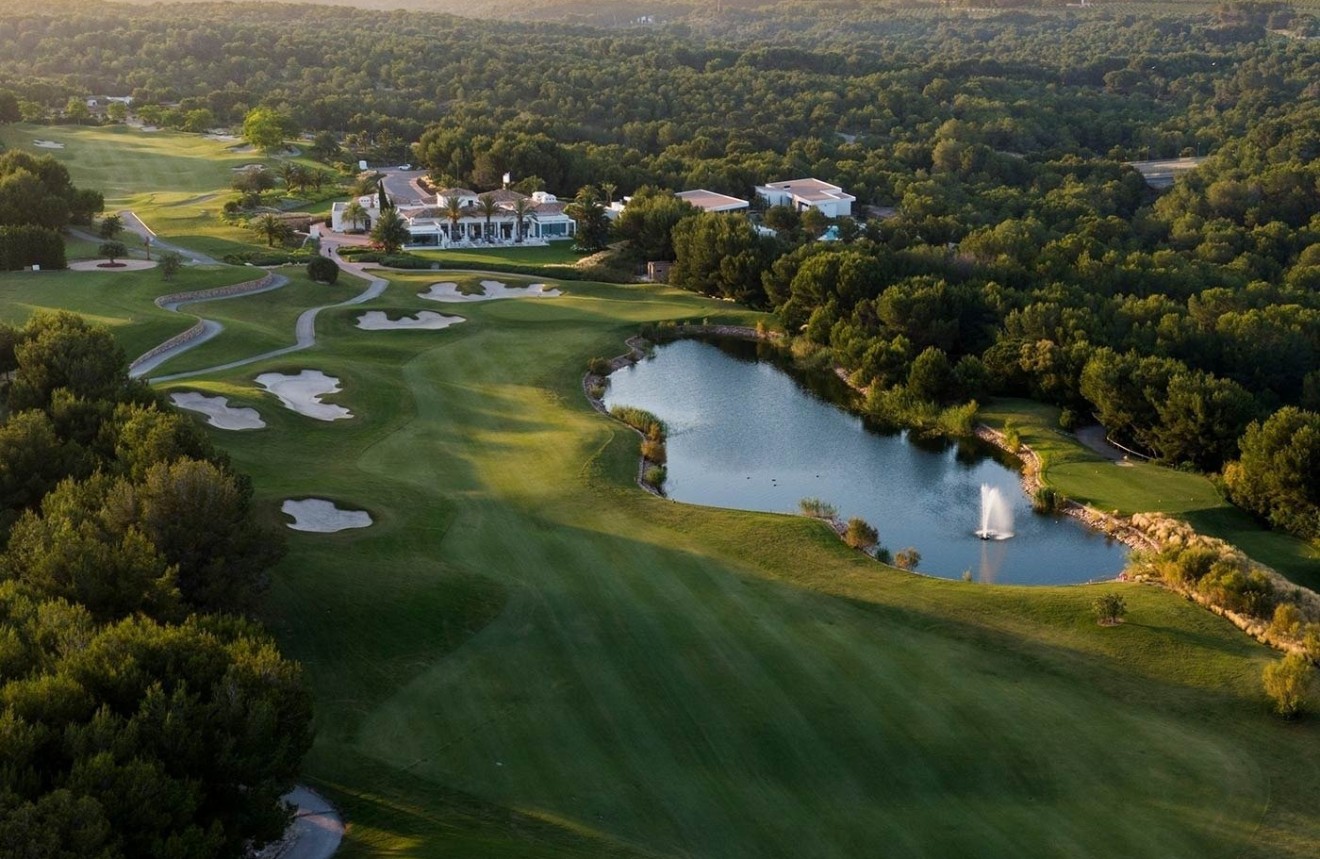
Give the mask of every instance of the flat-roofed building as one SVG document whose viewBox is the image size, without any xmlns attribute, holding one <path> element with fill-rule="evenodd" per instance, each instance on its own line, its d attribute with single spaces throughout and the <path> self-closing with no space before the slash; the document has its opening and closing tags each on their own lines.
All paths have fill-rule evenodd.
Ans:
<svg viewBox="0 0 1320 859">
<path fill-rule="evenodd" d="M 749 201 L 703 189 L 678 192 L 674 196 L 705 212 L 728 212 L 749 209 Z"/>
<path fill-rule="evenodd" d="M 770 205 L 788 205 L 800 213 L 814 207 L 828 217 L 851 216 L 851 207 L 856 198 L 844 191 L 841 187 L 813 178 L 804 178 L 770 183 L 764 186 L 757 186 L 756 193 Z"/>
</svg>

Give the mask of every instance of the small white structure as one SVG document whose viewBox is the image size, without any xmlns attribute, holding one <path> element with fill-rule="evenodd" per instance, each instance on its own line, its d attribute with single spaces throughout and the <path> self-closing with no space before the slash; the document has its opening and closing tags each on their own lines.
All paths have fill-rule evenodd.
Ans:
<svg viewBox="0 0 1320 859">
<path fill-rule="evenodd" d="M 400 205 L 397 210 L 406 223 L 410 234 L 409 247 L 482 247 L 524 244 L 543 245 L 550 241 L 570 239 L 576 235 L 576 222 L 564 212 L 565 204 L 549 193 L 537 192 L 530 196 L 508 189 L 500 189 L 484 193 L 462 188 L 450 188 L 439 191 L 432 203 L 421 205 Z M 348 203 L 334 203 L 331 212 L 331 228 L 336 232 L 369 229 L 380 216 L 378 196 L 373 194 L 360 197 L 357 201 L 365 213 L 365 219 L 353 224 L 346 216 Z M 489 198 L 495 205 L 488 217 L 482 208 L 482 198 Z M 451 200 L 457 203 L 457 212 L 451 213 Z M 518 212 L 520 206 L 524 210 L 520 220 Z"/>
<path fill-rule="evenodd" d="M 749 201 L 703 189 L 675 193 L 676 197 L 705 212 L 729 212 L 749 209 Z"/>
<path fill-rule="evenodd" d="M 806 178 L 771 183 L 756 187 L 756 193 L 770 205 L 788 205 L 800 213 L 814 207 L 827 217 L 851 216 L 853 203 L 857 198 L 847 193 L 840 187 L 814 178 Z"/>
</svg>

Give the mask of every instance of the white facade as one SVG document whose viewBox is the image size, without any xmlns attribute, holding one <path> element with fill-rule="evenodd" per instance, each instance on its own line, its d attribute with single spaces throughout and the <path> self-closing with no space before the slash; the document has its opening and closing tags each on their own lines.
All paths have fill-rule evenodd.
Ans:
<svg viewBox="0 0 1320 859">
<path fill-rule="evenodd" d="M 749 208 L 749 202 L 738 198 L 702 189 L 679 192 L 674 196 L 705 212 L 728 212 L 744 210 Z"/>
<path fill-rule="evenodd" d="M 396 210 L 407 224 L 411 237 L 408 247 L 462 247 L 528 244 L 544 244 L 550 241 L 570 239 L 576 236 L 576 222 L 564 212 L 564 204 L 551 194 L 538 192 L 530 197 L 507 189 L 489 192 L 497 207 L 488 218 L 480 208 L 481 197 L 488 196 L 468 189 L 452 188 L 437 192 L 434 204 L 401 206 Z M 354 225 L 346 217 L 347 203 L 334 203 L 331 212 L 331 230 L 342 233 L 353 229 L 368 230 L 380 216 L 378 196 L 372 194 L 357 199 L 366 214 L 365 220 Z M 526 210 L 520 229 L 515 208 L 520 200 L 525 204 Z M 459 201 L 460 212 L 456 220 L 449 213 L 450 199 Z"/>
<path fill-rule="evenodd" d="M 827 217 L 851 216 L 851 207 L 856 198 L 844 192 L 842 188 L 813 178 L 806 178 L 772 183 L 756 187 L 756 193 L 770 205 L 788 205 L 800 213 L 814 207 Z"/>
</svg>

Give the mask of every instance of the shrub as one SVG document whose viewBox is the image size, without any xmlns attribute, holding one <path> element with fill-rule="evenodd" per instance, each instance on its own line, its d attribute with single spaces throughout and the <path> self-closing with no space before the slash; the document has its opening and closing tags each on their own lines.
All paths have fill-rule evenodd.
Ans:
<svg viewBox="0 0 1320 859">
<path fill-rule="evenodd" d="M 588 369 L 591 374 L 599 376 L 607 376 L 611 371 L 610 362 L 606 359 L 598 357 L 594 357 L 588 361 Z"/>
<path fill-rule="evenodd" d="M 615 405 L 610 411 L 611 416 L 636 429 L 649 437 L 664 438 L 665 426 L 659 418 L 647 411 L 639 408 L 623 405 Z"/>
<path fill-rule="evenodd" d="M 1015 424 L 1008 420 L 1003 426 L 1002 433 L 1004 447 L 1011 453 L 1017 453 L 1020 449 L 1022 444 L 1020 434 Z"/>
<path fill-rule="evenodd" d="M 815 497 L 807 497 L 800 500 L 799 508 L 803 515 L 814 518 L 833 520 L 838 516 L 837 508 Z"/>
<path fill-rule="evenodd" d="M 884 546 L 877 544 L 877 545 L 872 554 L 879 562 L 886 564 L 892 564 L 893 560 L 892 553 Z"/>
<path fill-rule="evenodd" d="M 1291 603 L 1283 602 L 1275 607 L 1269 630 L 1272 634 L 1287 638 L 1296 638 L 1302 630 L 1303 618 L 1301 613 L 1297 607 Z"/>
<path fill-rule="evenodd" d="M 66 268 L 65 243 L 59 231 L 38 226 L 25 225 L 21 226 L 0 226 L 0 271 L 17 271 L 36 264 L 45 270 L 62 269 Z"/>
<path fill-rule="evenodd" d="M 333 284 L 337 282 L 340 271 L 339 265 L 332 260 L 323 256 L 317 256 L 310 260 L 307 266 L 307 274 L 314 281 L 325 284 Z"/>
<path fill-rule="evenodd" d="M 908 570 L 915 570 L 921 561 L 921 556 L 917 549 L 913 547 L 908 547 L 899 551 L 896 555 L 894 561 L 895 565 L 901 569 Z"/>
<path fill-rule="evenodd" d="M 878 533 L 876 529 L 864 520 L 857 517 L 849 518 L 846 530 L 843 536 L 845 543 L 853 548 L 865 551 L 878 544 Z"/>
<path fill-rule="evenodd" d="M 597 383 L 589 386 L 587 390 L 589 396 L 593 399 L 598 400 L 602 399 L 606 391 L 606 385 Z"/>
<path fill-rule="evenodd" d="M 1275 711 L 1285 718 L 1292 718 L 1302 712 L 1307 704 L 1313 680 L 1312 668 L 1308 660 L 1300 654 L 1290 653 L 1278 661 L 1264 667 L 1262 678 L 1264 689 L 1274 705 Z"/>
<path fill-rule="evenodd" d="M 1051 487 L 1043 486 L 1037 489 L 1032 498 L 1032 507 L 1037 513 L 1049 514 L 1058 513 L 1064 506 L 1064 497 Z"/>
<path fill-rule="evenodd" d="M 643 474 L 643 481 L 648 484 L 658 489 L 662 487 L 667 477 L 667 469 L 663 466 L 657 465 L 653 465 L 646 468 Z"/>
<path fill-rule="evenodd" d="M 102 242 L 99 246 L 98 251 L 98 255 L 107 259 L 112 262 L 127 256 L 127 249 L 125 243 L 115 240 Z"/>
<path fill-rule="evenodd" d="M 1116 593 L 1110 592 L 1102 595 L 1092 602 L 1092 609 L 1100 626 L 1112 626 L 1120 623 L 1127 609 L 1124 597 Z"/>
<path fill-rule="evenodd" d="M 184 258 L 178 252 L 172 251 L 168 251 L 159 255 L 159 267 L 164 279 L 168 281 L 172 280 L 175 276 L 182 268 L 184 264 Z"/>
<path fill-rule="evenodd" d="M 1309 623 L 1303 628 L 1301 636 L 1303 648 L 1307 657 L 1314 662 L 1320 662 L 1320 623 Z"/>
<path fill-rule="evenodd" d="M 1080 424 L 1079 416 L 1070 408 L 1066 407 L 1061 410 L 1058 421 L 1060 428 L 1070 432 L 1075 431 Z"/>
<path fill-rule="evenodd" d="M 665 446 L 663 439 L 659 439 L 648 437 L 641 442 L 641 454 L 644 459 L 657 464 L 664 464 L 667 460 Z"/>
</svg>

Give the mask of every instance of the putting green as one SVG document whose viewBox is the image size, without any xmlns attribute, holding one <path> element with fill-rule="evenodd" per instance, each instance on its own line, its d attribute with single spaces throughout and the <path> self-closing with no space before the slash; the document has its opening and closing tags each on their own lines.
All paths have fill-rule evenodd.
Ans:
<svg viewBox="0 0 1320 859">
<path fill-rule="evenodd" d="M 331 535 L 292 535 L 268 604 L 268 619 L 289 653 L 305 663 L 317 697 L 319 734 L 306 777 L 342 805 L 350 826 L 343 856 L 951 856 L 1307 856 L 1320 849 L 1320 822 L 1310 802 L 1320 784 L 1320 731 L 1314 721 L 1287 726 L 1268 716 L 1258 676 L 1271 654 L 1216 617 L 1158 589 L 1119 585 L 1131 607 L 1127 624 L 1102 630 L 1088 610 L 1100 587 L 1014 589 L 931 580 L 885 568 L 848 551 L 820 524 L 797 518 L 688 507 L 649 496 L 634 487 L 636 436 L 588 408 L 578 383 L 588 357 L 614 354 L 640 321 L 682 318 L 749 323 L 756 315 L 664 288 L 566 284 L 564 298 L 466 304 L 467 323 L 442 332 L 363 333 L 354 326 L 362 309 L 412 313 L 434 306 L 415 296 L 431 282 L 468 276 L 400 275 L 376 302 L 322 313 L 316 348 L 213 378 L 165 386 L 223 393 L 261 409 L 267 429 L 214 436 L 252 477 L 272 523 L 282 498 L 317 496 L 372 514 L 373 528 Z M 316 369 L 341 379 L 344 390 L 326 399 L 352 409 L 355 419 L 327 424 L 289 413 L 252 383 L 259 372 Z M 294 311 L 265 295 L 229 301 L 225 311 L 242 320 L 202 349 L 259 352 Z"/>
</svg>

